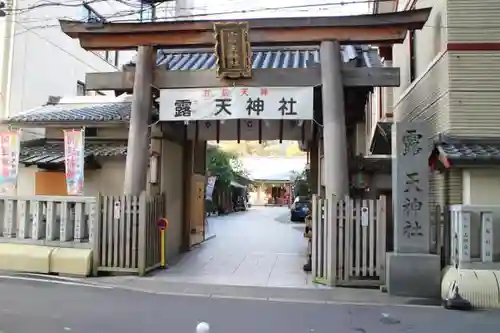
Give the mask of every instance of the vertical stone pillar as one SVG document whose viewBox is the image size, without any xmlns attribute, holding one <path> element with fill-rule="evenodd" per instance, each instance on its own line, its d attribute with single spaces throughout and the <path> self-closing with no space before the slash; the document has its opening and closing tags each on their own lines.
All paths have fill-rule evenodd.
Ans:
<svg viewBox="0 0 500 333">
<path fill-rule="evenodd" d="M 341 69 L 342 64 L 340 44 L 336 41 L 325 41 L 321 43 L 320 52 L 322 87 L 323 125 L 324 154 L 325 164 L 325 179 L 326 197 L 331 198 L 334 194 L 337 198 L 341 198 L 348 194 L 349 185 L 347 151 L 347 144 L 344 103 L 344 96 Z"/>
<path fill-rule="evenodd" d="M 124 185 L 124 193 L 127 195 L 140 195 L 142 191 L 146 191 L 149 157 L 149 124 L 151 116 L 151 106 L 152 96 L 151 92 L 152 76 L 154 55 L 153 48 L 149 46 L 139 46 L 133 88 L 133 95 L 130 119 L 127 154 L 126 161 Z"/>
<path fill-rule="evenodd" d="M 392 125 L 392 181 L 393 197 L 394 253 L 387 254 L 387 284 L 388 292 L 395 295 L 413 297 L 439 297 L 441 277 L 439 256 L 429 254 L 430 248 L 429 176 L 428 159 L 430 152 L 428 123 L 422 122 L 397 122 Z"/>
<path fill-rule="evenodd" d="M 336 285 L 337 257 L 337 224 L 335 200 L 342 198 L 348 194 L 349 185 L 347 151 L 347 144 L 344 103 L 344 95 L 341 70 L 342 66 L 341 50 L 338 41 L 323 41 L 320 47 L 320 54 L 322 85 L 323 138 L 325 190 L 325 197 L 330 200 L 327 223 L 327 245 L 326 250 L 327 266 L 326 270 L 327 284 Z"/>
</svg>

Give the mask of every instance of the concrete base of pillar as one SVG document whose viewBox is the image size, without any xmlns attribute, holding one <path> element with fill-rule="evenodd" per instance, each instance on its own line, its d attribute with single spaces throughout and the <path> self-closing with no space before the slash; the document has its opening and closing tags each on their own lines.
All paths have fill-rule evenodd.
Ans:
<svg viewBox="0 0 500 333">
<path fill-rule="evenodd" d="M 441 281 L 440 258 L 438 255 L 413 253 L 387 253 L 386 260 L 386 284 L 388 293 L 392 295 L 398 296 L 439 299 L 441 295 Z"/>
</svg>

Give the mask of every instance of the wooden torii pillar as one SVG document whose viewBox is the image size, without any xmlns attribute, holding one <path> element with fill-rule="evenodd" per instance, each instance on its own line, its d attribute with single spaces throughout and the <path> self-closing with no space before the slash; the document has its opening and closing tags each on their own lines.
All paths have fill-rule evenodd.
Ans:
<svg viewBox="0 0 500 333">
<path fill-rule="evenodd" d="M 252 46 L 307 45 L 320 45 L 321 61 L 321 81 L 322 87 L 325 150 L 326 184 L 327 195 L 343 196 L 348 191 L 346 137 L 340 51 L 340 44 L 351 44 L 390 45 L 403 42 L 408 30 L 420 30 L 427 21 L 431 8 L 392 13 L 338 17 L 272 18 L 254 19 L 245 20 L 249 27 L 248 37 Z M 214 46 L 213 21 L 179 21 L 144 23 L 86 23 L 74 21 L 60 20 L 62 31 L 72 38 L 78 38 L 82 47 L 87 50 L 119 50 L 139 48 L 134 84 L 134 98 L 130 122 L 129 146 L 126 166 L 125 193 L 137 195 L 146 188 L 148 149 L 148 124 L 151 101 L 151 87 L 153 83 L 153 64 L 152 60 L 153 48 L 185 48 Z M 211 83 L 218 86 L 232 84 L 222 79 Z"/>
</svg>

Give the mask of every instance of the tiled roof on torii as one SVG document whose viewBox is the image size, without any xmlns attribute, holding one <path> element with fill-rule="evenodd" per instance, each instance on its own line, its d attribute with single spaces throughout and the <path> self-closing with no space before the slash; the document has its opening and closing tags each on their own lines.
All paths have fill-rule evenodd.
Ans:
<svg viewBox="0 0 500 333">
<path fill-rule="evenodd" d="M 266 47 L 254 48 L 252 54 L 252 69 L 272 69 L 305 68 L 319 66 L 320 62 L 320 53 L 318 47 L 314 47 L 297 46 L 295 47 Z M 207 49 L 191 50 L 185 49 L 183 50 L 158 50 L 157 61 L 157 66 L 171 71 L 208 70 L 215 69 L 217 59 L 213 50 Z M 354 67 L 381 67 L 381 60 L 376 49 L 366 45 L 357 46 L 351 45 L 343 45 L 341 49 L 342 53 L 342 59 L 344 63 L 352 63 Z"/>
<path fill-rule="evenodd" d="M 86 96 L 64 97 L 57 102 L 31 109 L 8 119 L 9 124 L 24 124 L 44 122 L 129 122 L 131 107 L 131 95 L 118 96 L 120 97 L 104 96 Z M 320 61 L 318 47 L 282 47 L 270 48 L 258 48 L 252 53 L 253 60 L 252 65 L 254 69 L 303 68 L 318 66 Z M 171 71 L 192 71 L 209 70 L 215 68 L 215 56 L 213 52 L 206 50 L 176 50 L 170 51 L 158 50 L 157 65 Z M 381 61 L 376 49 L 366 46 L 359 46 L 343 45 L 342 50 L 342 58 L 345 64 L 350 64 L 354 67 L 381 67 Z"/>
</svg>

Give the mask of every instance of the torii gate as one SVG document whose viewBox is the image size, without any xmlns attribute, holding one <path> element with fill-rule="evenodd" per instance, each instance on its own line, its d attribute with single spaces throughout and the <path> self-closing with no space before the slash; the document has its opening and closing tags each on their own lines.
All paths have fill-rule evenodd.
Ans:
<svg viewBox="0 0 500 333">
<path fill-rule="evenodd" d="M 273 69 L 255 70 L 250 77 L 239 74 L 238 85 L 249 86 L 282 86 L 299 85 L 322 86 L 324 142 L 334 142 L 325 151 L 325 161 L 326 195 L 347 195 L 348 186 L 345 118 L 343 86 L 399 86 L 399 68 L 342 68 L 340 53 L 340 44 L 367 44 L 379 46 L 382 53 L 394 43 L 402 43 L 408 30 L 420 30 L 427 21 L 431 8 L 415 10 L 383 14 L 333 17 L 277 18 L 250 19 L 245 21 L 247 40 L 251 46 L 304 45 L 320 45 L 320 68 Z M 60 20 L 62 31 L 70 37 L 79 39 L 82 47 L 87 50 L 114 50 L 139 49 L 133 86 L 134 96 L 130 124 L 128 154 L 126 163 L 125 194 L 137 194 L 144 190 L 146 182 L 149 139 L 147 135 L 148 123 L 152 92 L 152 88 L 221 87 L 233 84 L 235 78 L 217 77 L 215 71 L 183 72 L 153 71 L 154 48 L 178 48 L 213 47 L 215 43 L 214 32 L 214 21 L 176 21 L 145 23 L 87 23 L 75 21 Z M 100 89 L 131 90 L 130 72 L 87 74 L 88 89 L 95 90 Z M 232 21 L 216 21 L 228 24 Z"/>
<path fill-rule="evenodd" d="M 415 10 L 383 14 L 337 17 L 279 18 L 249 19 L 244 22 L 224 21 L 177 21 L 146 23 L 89 23 L 61 20 L 61 29 L 70 37 L 79 39 L 82 47 L 87 50 L 114 50 L 139 49 L 135 71 L 87 74 L 87 88 L 91 90 L 110 90 L 133 91 L 133 99 L 128 142 L 124 190 L 127 195 L 137 195 L 146 188 L 149 137 L 148 130 L 153 89 L 230 87 L 235 85 L 247 87 L 321 86 L 321 94 L 325 171 L 326 198 L 343 197 L 348 194 L 349 182 L 347 147 L 345 92 L 352 87 L 399 86 L 399 68 L 347 68 L 341 61 L 341 44 L 355 45 L 366 44 L 379 46 L 381 55 L 387 55 L 394 43 L 403 43 L 408 30 L 422 29 L 432 8 Z M 252 70 L 249 58 L 249 48 L 256 46 L 288 46 L 292 45 L 319 46 L 320 65 L 303 68 L 269 69 Z M 193 71 L 167 71 L 154 68 L 155 48 L 177 48 L 214 47 L 219 67 L 215 70 Z M 222 47 L 220 26 L 226 24 L 232 32 L 242 41 L 231 46 L 238 50 Z M 189 238 L 189 229 L 183 231 L 183 236 Z M 311 135 L 313 143 L 317 145 L 317 136 Z M 336 222 L 331 219 L 327 223 L 333 226 Z M 331 236 L 332 247 L 337 237 Z M 184 194 L 184 200 L 188 201 L 189 195 Z M 362 109 L 366 103 L 362 100 Z M 131 73 L 134 78 L 131 84 Z M 318 163 L 317 155 L 314 162 Z"/>
</svg>

